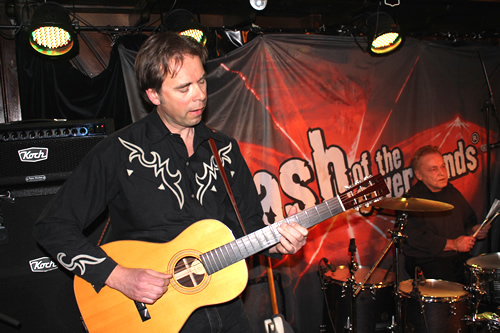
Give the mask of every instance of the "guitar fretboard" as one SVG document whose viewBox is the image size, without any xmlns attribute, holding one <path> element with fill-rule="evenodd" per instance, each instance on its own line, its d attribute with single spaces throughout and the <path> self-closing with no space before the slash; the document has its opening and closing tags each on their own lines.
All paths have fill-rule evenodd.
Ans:
<svg viewBox="0 0 500 333">
<path fill-rule="evenodd" d="M 281 237 L 281 235 L 277 229 L 281 224 L 295 222 L 306 228 L 309 228 L 325 220 L 343 212 L 345 209 L 339 197 L 335 197 L 308 209 L 270 225 L 203 254 L 200 257 L 208 275 L 212 274 L 239 261 L 251 256 L 278 243 Z"/>
</svg>

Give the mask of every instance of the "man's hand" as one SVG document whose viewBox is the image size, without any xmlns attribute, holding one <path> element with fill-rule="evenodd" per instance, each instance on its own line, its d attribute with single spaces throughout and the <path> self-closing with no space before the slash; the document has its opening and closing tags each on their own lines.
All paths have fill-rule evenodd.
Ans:
<svg viewBox="0 0 500 333">
<path fill-rule="evenodd" d="M 444 250 L 445 251 L 469 252 L 473 247 L 476 241 L 475 237 L 469 236 L 461 236 L 455 239 L 448 239 Z"/>
<path fill-rule="evenodd" d="M 479 232 L 476 236 L 477 239 L 481 240 L 486 238 L 491 227 L 491 223 L 479 231 Z M 472 229 L 472 233 L 473 235 L 480 226 L 480 224 L 476 224 Z"/>
<path fill-rule="evenodd" d="M 308 234 L 308 229 L 295 222 L 289 223 L 291 224 L 284 223 L 280 226 L 277 229 L 283 237 L 280 238 L 280 243 L 273 247 L 269 251 L 270 253 L 293 254 L 297 253 L 301 248 L 305 245 Z M 288 216 L 296 214 L 296 208 L 294 207 L 288 211 Z"/>
<path fill-rule="evenodd" d="M 133 300 L 148 304 L 153 304 L 167 291 L 172 275 L 162 273 L 148 269 L 137 269 L 127 268 L 117 265 L 106 281 L 106 285 L 123 293 L 124 295 Z"/>
</svg>

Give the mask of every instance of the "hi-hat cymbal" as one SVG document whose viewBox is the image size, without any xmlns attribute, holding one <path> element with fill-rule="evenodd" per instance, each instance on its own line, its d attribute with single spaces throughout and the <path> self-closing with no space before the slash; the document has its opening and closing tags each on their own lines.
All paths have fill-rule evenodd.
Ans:
<svg viewBox="0 0 500 333">
<path fill-rule="evenodd" d="M 437 201 L 430 200 L 426 199 L 415 198 L 393 197 L 391 198 L 384 198 L 377 202 L 372 205 L 378 208 L 383 208 L 402 211 L 445 211 L 453 209 L 454 207 L 453 205 Z"/>
</svg>

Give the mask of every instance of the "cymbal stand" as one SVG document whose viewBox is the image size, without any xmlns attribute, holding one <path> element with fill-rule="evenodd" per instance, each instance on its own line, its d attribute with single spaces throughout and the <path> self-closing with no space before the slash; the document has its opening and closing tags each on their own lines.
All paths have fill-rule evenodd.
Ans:
<svg viewBox="0 0 500 333">
<path fill-rule="evenodd" d="M 393 244 L 394 246 L 394 262 L 396 281 L 395 280 L 396 288 L 395 294 L 396 300 L 396 317 L 391 328 L 392 332 L 402 332 L 401 326 L 402 320 L 402 315 L 401 299 L 399 291 L 399 251 L 401 244 L 401 238 L 405 238 L 403 231 L 407 221 L 408 216 L 406 212 L 403 212 L 396 221 L 394 230 L 389 230 L 392 239 L 385 247 L 372 267 L 364 279 L 351 296 L 354 300 L 369 279 L 389 250 Z"/>
<path fill-rule="evenodd" d="M 478 312 L 480 304 L 480 299 L 484 294 L 484 292 L 480 290 L 478 274 L 479 274 L 477 268 L 471 268 L 470 286 L 466 287 L 466 290 L 470 293 L 471 297 L 470 305 L 471 305 L 470 313 L 473 315 L 467 316 L 466 320 L 469 321 L 472 326 L 471 333 L 477 333 L 478 317 Z"/>
<path fill-rule="evenodd" d="M 395 270 L 395 284 L 396 288 L 395 293 L 396 313 L 396 317 L 395 324 L 393 328 L 393 332 L 403 332 L 402 311 L 402 306 L 400 290 L 399 291 L 400 283 L 400 261 L 399 256 L 401 251 L 401 247 L 402 239 L 407 238 L 403 233 L 404 227 L 406 226 L 408 215 L 406 211 L 403 211 L 399 216 L 396 221 L 394 230 L 390 231 L 391 236 L 394 243 L 394 258 L 393 258 Z"/>
</svg>

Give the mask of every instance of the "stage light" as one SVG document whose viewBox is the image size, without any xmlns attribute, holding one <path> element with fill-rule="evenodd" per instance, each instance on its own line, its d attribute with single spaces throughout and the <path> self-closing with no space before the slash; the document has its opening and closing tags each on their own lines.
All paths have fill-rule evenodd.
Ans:
<svg viewBox="0 0 500 333">
<path fill-rule="evenodd" d="M 35 10 L 30 22 L 28 32 L 30 45 L 38 52 L 45 55 L 54 57 L 66 54 L 74 47 L 76 36 L 70 19 L 68 13 L 64 7 L 56 3 L 50 2 L 46 2 L 39 5 Z"/>
<path fill-rule="evenodd" d="M 380 55 L 381 54 L 386 54 L 394 51 L 403 43 L 403 37 L 400 31 L 400 27 L 394 21 L 388 13 L 377 11 L 376 13 L 372 13 L 368 18 L 367 22 L 368 32 L 368 51 L 374 54 Z"/>
<path fill-rule="evenodd" d="M 256 10 L 261 10 L 265 9 L 265 8 L 267 4 L 267 0 L 250 0 L 250 5 Z"/>
<path fill-rule="evenodd" d="M 206 28 L 204 27 L 197 21 L 192 13 L 186 10 L 182 9 L 177 9 L 172 11 L 166 15 L 164 25 L 167 30 L 179 33 L 181 35 L 187 36 L 191 37 L 204 46 L 206 45 L 207 39 Z"/>
</svg>

